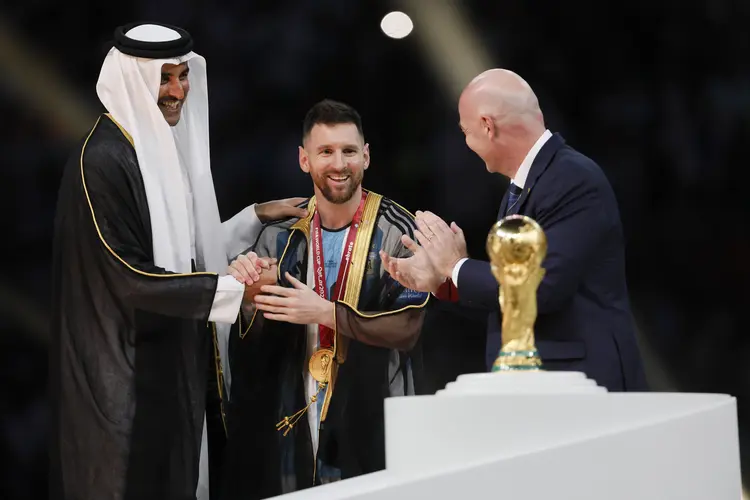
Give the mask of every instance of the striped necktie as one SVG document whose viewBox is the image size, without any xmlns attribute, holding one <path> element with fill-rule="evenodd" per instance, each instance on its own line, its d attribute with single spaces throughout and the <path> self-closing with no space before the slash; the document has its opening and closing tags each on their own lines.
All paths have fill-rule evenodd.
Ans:
<svg viewBox="0 0 750 500">
<path fill-rule="evenodd" d="M 516 185 L 511 182 L 509 186 L 509 193 L 507 206 L 506 211 L 506 215 L 511 211 L 518 200 L 524 189 Z"/>
</svg>

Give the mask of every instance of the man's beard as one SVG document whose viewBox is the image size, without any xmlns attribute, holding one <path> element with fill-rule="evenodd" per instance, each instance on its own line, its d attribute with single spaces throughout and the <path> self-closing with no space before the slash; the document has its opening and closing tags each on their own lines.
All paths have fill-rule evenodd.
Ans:
<svg viewBox="0 0 750 500">
<path fill-rule="evenodd" d="M 181 117 L 181 114 L 184 103 L 184 99 L 166 98 L 162 98 L 157 101 L 158 107 L 164 116 L 165 120 L 169 123 L 170 126 L 175 126 L 179 121 Z M 174 105 L 176 104 L 174 107 L 169 105 Z"/>
<path fill-rule="evenodd" d="M 342 175 L 349 175 L 349 179 L 346 181 L 346 185 L 344 189 L 333 189 L 328 183 L 328 173 L 319 177 L 314 177 L 314 182 L 325 199 L 331 203 L 336 204 L 343 204 L 350 201 L 357 189 L 361 184 L 364 172 L 361 169 L 357 174 L 350 171 L 342 173 Z"/>
</svg>

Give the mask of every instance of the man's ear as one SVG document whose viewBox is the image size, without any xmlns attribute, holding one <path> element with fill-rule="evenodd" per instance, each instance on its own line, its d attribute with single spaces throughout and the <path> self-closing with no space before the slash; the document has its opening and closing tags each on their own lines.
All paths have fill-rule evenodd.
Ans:
<svg viewBox="0 0 750 500">
<path fill-rule="evenodd" d="M 302 171 L 309 174 L 310 173 L 309 158 L 307 153 L 302 146 L 299 146 L 299 164 Z"/>
<path fill-rule="evenodd" d="M 370 157 L 369 144 L 366 143 L 363 148 L 364 166 L 365 171 L 369 167 L 370 161 Z"/>
<path fill-rule="evenodd" d="M 486 134 L 488 138 L 492 139 L 496 133 L 496 129 L 495 124 L 491 117 L 483 116 L 479 119 L 481 120 L 482 131 Z"/>
</svg>

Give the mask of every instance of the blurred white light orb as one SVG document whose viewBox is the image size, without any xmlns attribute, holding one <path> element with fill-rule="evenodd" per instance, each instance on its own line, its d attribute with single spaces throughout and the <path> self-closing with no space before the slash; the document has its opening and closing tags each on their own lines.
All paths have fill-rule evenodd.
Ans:
<svg viewBox="0 0 750 500">
<path fill-rule="evenodd" d="M 395 39 L 400 39 L 405 37 L 410 34 L 413 28 L 413 22 L 407 14 L 399 11 L 393 11 L 384 16 L 381 22 L 381 30 L 388 36 Z"/>
</svg>

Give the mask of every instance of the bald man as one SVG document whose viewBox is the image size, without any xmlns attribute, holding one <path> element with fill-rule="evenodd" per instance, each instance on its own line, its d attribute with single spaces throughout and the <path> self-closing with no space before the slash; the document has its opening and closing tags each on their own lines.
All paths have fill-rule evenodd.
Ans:
<svg viewBox="0 0 750 500">
<path fill-rule="evenodd" d="M 641 391 L 647 388 L 633 322 L 626 283 L 623 235 L 617 203 L 609 182 L 597 164 L 568 145 L 561 136 L 548 131 L 536 96 L 528 83 L 515 73 L 504 69 L 493 69 L 480 74 L 463 91 L 459 101 L 460 126 L 465 135 L 467 146 L 484 161 L 489 172 L 504 175 L 511 180 L 497 216 L 498 220 L 510 214 L 523 214 L 536 220 L 545 231 L 548 241 L 548 254 L 543 264 L 546 274 L 538 290 L 538 316 L 535 326 L 536 344 L 546 370 L 583 371 L 610 391 Z M 415 254 L 406 260 L 383 256 L 387 270 L 408 288 L 437 292 L 437 283 L 448 282 L 457 288 L 460 303 L 468 307 L 484 309 L 488 313 L 487 368 L 491 367 L 501 346 L 500 317 L 497 282 L 491 272 L 489 262 L 468 258 L 463 233 L 455 223 L 448 224 L 431 212 L 417 212 L 417 244 L 405 237 L 404 242 Z"/>
</svg>

